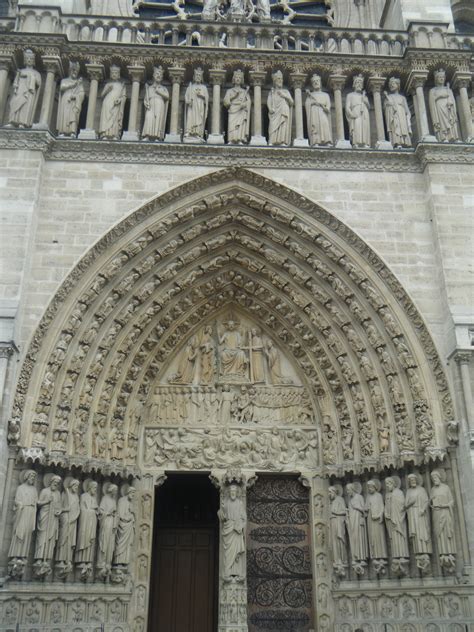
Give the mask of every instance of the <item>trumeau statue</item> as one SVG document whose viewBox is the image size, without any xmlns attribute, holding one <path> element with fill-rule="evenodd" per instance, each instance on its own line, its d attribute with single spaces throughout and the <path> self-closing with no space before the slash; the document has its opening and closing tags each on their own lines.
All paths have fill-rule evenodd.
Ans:
<svg viewBox="0 0 474 632">
<path fill-rule="evenodd" d="M 348 498 L 348 519 L 347 524 L 351 553 L 352 567 L 357 574 L 363 574 L 368 556 L 368 549 L 364 499 L 358 490 L 360 485 L 357 483 L 349 483 L 346 487 Z"/>
<path fill-rule="evenodd" d="M 267 103 L 269 114 L 269 144 L 275 146 L 282 145 L 287 146 L 291 144 L 291 140 L 293 104 L 294 104 L 290 91 L 283 87 L 283 76 L 282 72 L 278 70 L 272 76 L 273 85 L 268 96 Z"/>
<path fill-rule="evenodd" d="M 39 509 L 37 519 L 36 545 L 34 554 L 35 562 L 35 575 L 42 576 L 51 572 L 50 562 L 53 558 L 55 548 L 59 533 L 59 519 L 62 511 L 60 485 L 61 487 L 61 478 L 53 474 L 46 474 L 44 478 L 44 487 L 39 496 L 37 505 Z"/>
<path fill-rule="evenodd" d="M 204 137 L 205 126 L 208 114 L 209 100 L 209 95 L 207 87 L 203 82 L 203 70 L 199 67 L 194 70 L 193 78 L 186 90 L 185 95 L 185 128 L 184 139 L 193 142 L 205 142 Z"/>
<path fill-rule="evenodd" d="M 421 483 L 421 478 L 416 474 L 409 474 L 407 478 L 409 486 L 406 493 L 405 505 L 407 509 L 409 536 L 412 543 L 413 550 L 417 558 L 417 562 L 418 566 L 421 570 L 426 569 L 429 564 L 429 555 L 432 551 L 429 518 L 429 500 L 428 495 Z"/>
<path fill-rule="evenodd" d="M 413 144 L 411 138 L 412 134 L 411 116 L 406 97 L 399 92 L 400 86 L 400 79 L 392 76 L 389 80 L 389 93 L 384 92 L 385 99 L 384 104 L 384 109 L 387 129 L 390 141 L 394 147 L 409 147 Z"/>
<path fill-rule="evenodd" d="M 99 576 L 103 579 L 107 578 L 111 571 L 117 526 L 117 495 L 118 489 L 116 484 L 106 482 L 103 487 L 104 494 L 101 500 L 98 511 L 99 521 L 98 554 L 97 552 L 97 568 Z"/>
<path fill-rule="evenodd" d="M 97 514 L 98 510 L 97 497 L 97 482 L 88 478 L 83 484 L 84 491 L 81 496 L 80 501 L 80 513 L 78 533 L 75 557 L 77 564 L 84 565 L 83 574 L 86 577 L 89 566 L 94 560 L 97 525 Z"/>
<path fill-rule="evenodd" d="M 346 96 L 345 111 L 349 126 L 351 144 L 355 147 L 370 147 L 370 120 L 369 116 L 370 106 L 369 101 L 364 89 L 364 79 L 362 75 L 356 75 L 353 81 L 353 91 Z"/>
<path fill-rule="evenodd" d="M 307 96 L 305 105 L 306 111 L 309 141 L 311 146 L 325 146 L 333 144 L 330 114 L 331 112 L 331 103 L 329 94 L 321 90 L 322 83 L 320 75 L 314 74 L 311 78 L 311 90 L 307 90 Z"/>
<path fill-rule="evenodd" d="M 85 95 L 85 91 L 82 78 L 83 77 L 79 77 L 80 66 L 79 62 L 71 61 L 69 65 L 69 76 L 61 80 L 59 91 L 59 98 L 57 118 L 57 131 L 59 136 L 64 137 L 76 137 L 81 110 Z"/>
<path fill-rule="evenodd" d="M 17 488 L 13 507 L 14 515 L 13 532 L 10 546 L 8 554 L 10 558 L 16 558 L 24 562 L 28 556 L 36 523 L 36 512 L 38 499 L 38 495 L 36 487 L 36 472 L 32 470 L 24 470 L 20 475 L 20 484 Z"/>
<path fill-rule="evenodd" d="M 367 525 L 369 552 L 370 557 L 374 562 L 374 569 L 378 572 L 383 572 L 385 560 L 388 557 L 384 522 L 384 505 L 383 498 L 380 492 L 381 485 L 379 480 L 369 480 L 367 484 L 367 489 L 368 493 L 366 501 Z"/>
<path fill-rule="evenodd" d="M 59 535 L 56 553 L 57 569 L 61 575 L 65 575 L 72 570 L 72 565 L 77 536 L 77 526 L 80 513 L 80 501 L 78 492 L 80 483 L 77 479 L 67 477 L 64 481 L 64 491 L 62 492 L 61 505 L 62 510 L 59 521 Z"/>
<path fill-rule="evenodd" d="M 403 492 L 400 488 L 400 479 L 397 477 L 387 477 L 385 480 L 385 519 L 390 545 L 392 560 L 407 560 L 409 556 L 406 516 L 405 499 Z"/>
<path fill-rule="evenodd" d="M 238 581 L 244 581 L 246 575 L 245 544 L 245 532 L 247 519 L 243 502 L 239 494 L 240 490 L 238 485 L 231 483 L 218 515 L 221 525 L 221 537 L 223 549 L 223 579 L 228 581 L 234 578 Z"/>
<path fill-rule="evenodd" d="M 330 509 L 330 534 L 332 546 L 333 562 L 334 569 L 337 575 L 344 576 L 347 565 L 346 540 L 346 531 L 347 509 L 340 490 L 334 486 L 329 487 Z"/>
<path fill-rule="evenodd" d="M 163 68 L 160 66 L 153 69 L 153 79 L 151 83 L 146 84 L 145 91 L 144 105 L 145 109 L 144 123 L 142 133 L 142 140 L 163 140 L 165 135 L 165 130 L 169 100 L 169 93 L 167 88 L 162 85 L 163 75 Z"/>
<path fill-rule="evenodd" d="M 24 63 L 25 67 L 17 71 L 12 87 L 13 89 L 9 105 L 9 109 L 7 117 L 7 126 L 12 127 L 31 127 L 33 123 L 40 90 L 42 81 L 40 73 L 35 68 L 35 54 L 29 49 L 23 53 Z"/>
<path fill-rule="evenodd" d="M 445 475 L 442 470 L 434 470 L 431 474 L 432 486 L 430 494 L 430 503 L 432 510 L 433 524 L 434 534 L 437 546 L 438 553 L 442 566 L 447 570 L 453 571 L 455 567 L 456 546 L 454 528 L 454 501 L 452 493 L 449 487 L 443 480 Z"/>
<path fill-rule="evenodd" d="M 248 142 L 250 127 L 250 119 L 251 101 L 248 88 L 243 88 L 244 78 L 243 70 L 236 70 L 233 74 L 233 87 L 228 90 L 224 97 L 223 104 L 228 110 L 228 126 L 227 139 L 229 144 L 244 144 Z"/>
<path fill-rule="evenodd" d="M 453 92 L 450 88 L 449 83 L 446 85 L 446 74 L 444 69 L 437 69 L 434 74 L 435 86 L 429 90 L 429 103 L 431 116 L 436 137 L 439 142 L 454 142 L 460 140 L 457 114 L 456 101 Z"/>
<path fill-rule="evenodd" d="M 115 549 L 113 560 L 115 564 L 124 565 L 128 565 L 130 561 L 131 547 L 133 546 L 135 534 L 135 515 L 133 503 L 136 491 L 134 487 L 128 485 L 124 485 L 121 490 L 121 497 L 118 502 L 117 507 L 117 529 Z"/>
<path fill-rule="evenodd" d="M 103 139 L 118 140 L 121 135 L 123 123 L 124 110 L 126 99 L 126 91 L 125 84 L 120 78 L 120 68 L 114 65 L 110 67 L 110 80 L 107 82 L 102 91 L 102 105 L 99 129 L 99 136 Z"/>
</svg>

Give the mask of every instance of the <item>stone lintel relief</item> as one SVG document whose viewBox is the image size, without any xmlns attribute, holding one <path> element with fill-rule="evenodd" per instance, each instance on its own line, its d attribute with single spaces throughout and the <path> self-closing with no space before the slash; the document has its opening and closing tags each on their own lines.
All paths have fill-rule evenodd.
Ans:
<svg viewBox="0 0 474 632">
<path fill-rule="evenodd" d="M 318 436 L 315 425 L 313 405 L 309 395 L 291 364 L 269 336 L 248 319 L 231 313 L 224 313 L 213 322 L 205 325 L 187 341 L 158 382 L 150 390 L 150 395 L 144 407 L 144 426 L 142 458 L 145 468 L 205 470 L 214 468 L 247 467 L 273 471 L 297 471 L 314 468 L 318 463 Z"/>
</svg>

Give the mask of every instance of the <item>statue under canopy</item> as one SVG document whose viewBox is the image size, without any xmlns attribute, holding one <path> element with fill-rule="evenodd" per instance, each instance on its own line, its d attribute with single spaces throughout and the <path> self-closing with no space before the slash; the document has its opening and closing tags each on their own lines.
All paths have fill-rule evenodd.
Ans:
<svg viewBox="0 0 474 632">
<path fill-rule="evenodd" d="M 385 92 L 384 109 L 387 129 L 390 141 L 394 147 L 410 147 L 412 143 L 411 137 L 412 133 L 411 118 L 411 114 L 406 97 L 399 92 L 400 86 L 400 79 L 392 76 L 389 80 L 389 93 Z"/>
<path fill-rule="evenodd" d="M 207 119 L 209 103 L 209 95 L 207 87 L 203 82 L 203 70 L 198 66 L 194 71 L 192 80 L 186 90 L 185 95 L 185 129 L 184 138 L 196 142 L 204 142 L 205 123 Z"/>
<path fill-rule="evenodd" d="M 162 85 L 163 75 L 163 68 L 161 66 L 153 68 L 153 81 L 145 85 L 145 93 L 144 104 L 145 110 L 144 123 L 142 133 L 142 140 L 163 140 L 165 136 L 165 130 L 169 100 L 169 93 L 167 88 Z"/>
<path fill-rule="evenodd" d="M 347 95 L 345 106 L 345 111 L 349 126 L 351 144 L 355 147 L 370 147 L 370 105 L 364 89 L 364 79 L 362 75 L 356 75 L 353 81 L 353 91 Z"/>
<path fill-rule="evenodd" d="M 321 77 L 315 73 L 311 78 L 311 90 L 307 90 L 307 96 L 305 104 L 306 111 L 309 142 L 311 146 L 318 146 L 331 145 L 333 142 L 330 115 L 331 111 L 331 103 L 329 94 L 321 90 L 322 83 Z"/>
<path fill-rule="evenodd" d="M 283 145 L 287 146 L 291 144 L 292 121 L 293 117 L 292 115 L 294 102 L 289 90 L 283 87 L 283 73 L 279 70 L 272 74 L 273 85 L 268 96 L 267 103 L 269 114 L 269 145 Z"/>
<path fill-rule="evenodd" d="M 244 78 L 243 70 L 236 70 L 233 74 L 233 87 L 228 89 L 224 97 L 223 104 L 228 110 L 228 125 L 227 140 L 229 144 L 244 144 L 248 142 L 250 127 L 250 121 L 251 101 L 248 88 L 243 88 Z"/>
<path fill-rule="evenodd" d="M 99 136 L 103 139 L 118 140 L 121 136 L 126 98 L 126 90 L 124 82 L 120 78 L 120 68 L 114 65 L 110 67 L 110 80 L 107 82 L 102 91 L 102 105 L 99 129 Z"/>
<path fill-rule="evenodd" d="M 439 142 L 451 142 L 460 140 L 456 103 L 453 92 L 448 84 L 446 84 L 446 72 L 442 69 L 437 69 L 434 74 L 435 86 L 429 90 L 429 103 L 431 116 L 436 137 Z"/>
<path fill-rule="evenodd" d="M 80 66 L 79 62 L 71 61 L 69 65 L 69 76 L 61 80 L 59 91 L 59 98 L 57 118 L 57 131 L 60 136 L 69 137 L 76 137 L 81 110 L 85 95 L 85 91 L 82 78 L 83 77 L 79 77 Z"/>
</svg>

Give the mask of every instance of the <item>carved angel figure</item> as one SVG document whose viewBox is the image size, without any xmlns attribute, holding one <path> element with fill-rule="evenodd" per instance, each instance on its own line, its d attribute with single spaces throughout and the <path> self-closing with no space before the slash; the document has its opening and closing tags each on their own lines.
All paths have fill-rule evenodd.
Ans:
<svg viewBox="0 0 474 632">
<path fill-rule="evenodd" d="M 18 70 L 13 83 L 13 90 L 9 105 L 9 110 L 7 118 L 7 127 L 31 127 L 35 113 L 42 81 L 40 73 L 35 68 L 35 54 L 29 49 L 24 52 L 24 68 Z"/>
</svg>

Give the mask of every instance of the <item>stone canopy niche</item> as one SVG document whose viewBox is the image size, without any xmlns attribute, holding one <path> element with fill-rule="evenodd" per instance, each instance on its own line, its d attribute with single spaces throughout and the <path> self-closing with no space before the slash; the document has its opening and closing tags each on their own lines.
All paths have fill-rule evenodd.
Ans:
<svg viewBox="0 0 474 632">
<path fill-rule="evenodd" d="M 151 388 L 145 405 L 143 445 L 143 459 L 145 468 L 206 470 L 218 467 L 251 467 L 265 470 L 294 471 L 315 467 L 318 463 L 317 449 L 318 443 L 312 401 L 292 364 L 270 335 L 255 321 L 235 311 L 225 310 L 196 329 L 184 343 Z"/>
</svg>

